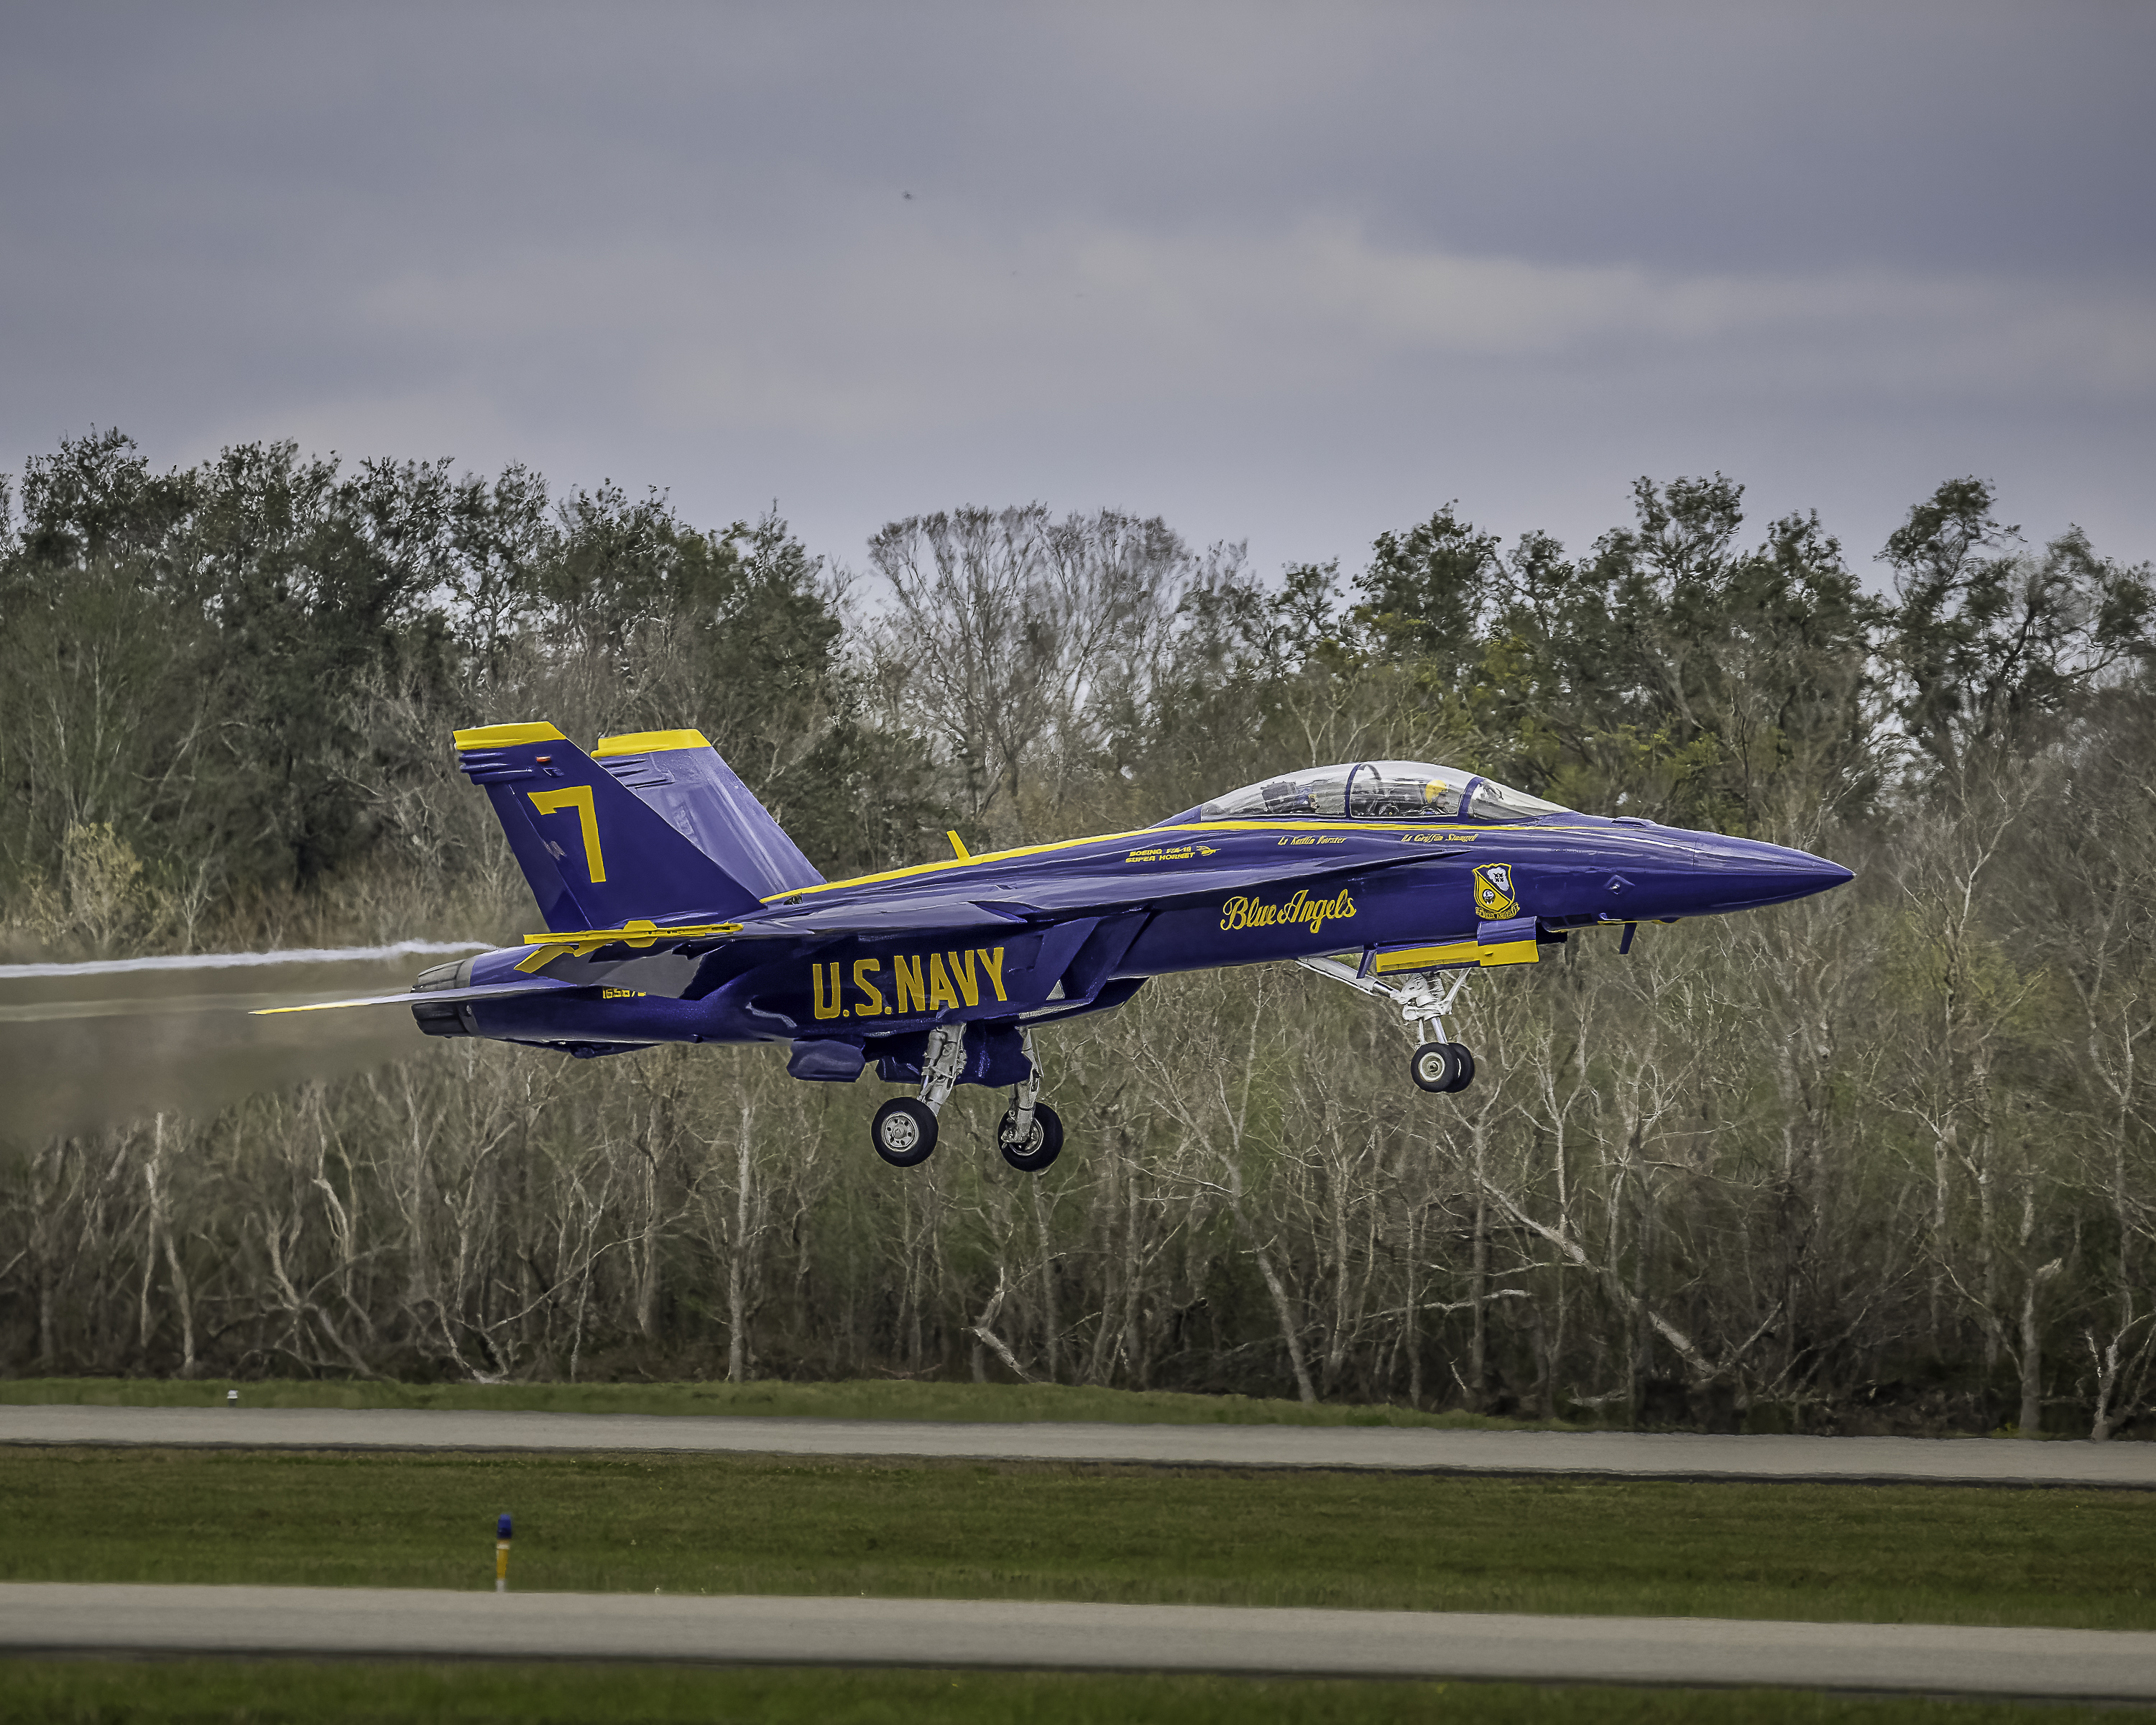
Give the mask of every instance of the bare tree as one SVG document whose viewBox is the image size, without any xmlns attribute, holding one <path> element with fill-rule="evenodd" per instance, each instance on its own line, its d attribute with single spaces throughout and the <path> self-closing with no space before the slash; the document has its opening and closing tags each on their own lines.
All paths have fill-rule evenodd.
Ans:
<svg viewBox="0 0 2156 1725">
<path fill-rule="evenodd" d="M 888 585 L 893 603 L 875 637 L 881 678 L 896 714 L 942 742 L 968 814 L 985 822 L 998 840 L 1024 841 L 1040 819 L 1052 819 L 1071 775 L 1101 742 L 1113 717 L 1141 704 L 1168 621 L 1194 560 L 1165 523 L 1106 511 L 1055 521 L 1041 505 L 992 511 L 975 507 L 891 522 L 870 542 L 870 564 Z"/>
</svg>

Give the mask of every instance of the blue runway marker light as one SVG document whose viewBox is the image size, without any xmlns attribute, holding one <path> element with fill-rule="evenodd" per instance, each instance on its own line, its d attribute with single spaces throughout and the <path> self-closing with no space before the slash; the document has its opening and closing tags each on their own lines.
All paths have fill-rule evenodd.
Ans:
<svg viewBox="0 0 2156 1725">
<path fill-rule="evenodd" d="M 506 1512 L 498 1517 L 497 1528 L 495 1590 L 499 1593 L 506 1593 L 506 1576 L 512 1530 L 511 1515 Z"/>
</svg>

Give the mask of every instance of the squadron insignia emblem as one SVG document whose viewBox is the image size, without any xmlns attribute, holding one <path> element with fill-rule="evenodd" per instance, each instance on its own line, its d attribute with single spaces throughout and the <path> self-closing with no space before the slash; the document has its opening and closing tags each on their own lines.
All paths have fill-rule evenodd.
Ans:
<svg viewBox="0 0 2156 1725">
<path fill-rule="evenodd" d="M 1478 917 L 1486 920 L 1508 920 L 1520 913 L 1509 864 L 1490 863 L 1476 865 L 1473 870 L 1475 908 Z"/>
</svg>

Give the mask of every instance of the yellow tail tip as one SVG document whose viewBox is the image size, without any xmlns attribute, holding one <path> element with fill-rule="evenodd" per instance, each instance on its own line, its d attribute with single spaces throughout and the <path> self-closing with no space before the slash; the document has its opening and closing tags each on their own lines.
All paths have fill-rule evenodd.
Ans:
<svg viewBox="0 0 2156 1725">
<path fill-rule="evenodd" d="M 691 748 L 707 748 L 711 746 L 701 732 L 690 729 L 628 733 L 601 739 L 590 752 L 593 760 L 618 756 L 659 752 Z"/>
<path fill-rule="evenodd" d="M 460 751 L 500 747 L 529 742 L 567 742 L 565 736 L 552 723 L 541 722 L 491 726 L 455 731 L 454 745 Z"/>
</svg>

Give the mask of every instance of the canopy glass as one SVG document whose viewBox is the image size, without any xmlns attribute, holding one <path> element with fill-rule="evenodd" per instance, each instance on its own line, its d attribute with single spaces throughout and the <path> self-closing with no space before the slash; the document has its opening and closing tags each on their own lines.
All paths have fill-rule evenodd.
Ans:
<svg viewBox="0 0 2156 1725">
<path fill-rule="evenodd" d="M 1517 822 L 1571 811 L 1480 775 L 1427 762 L 1377 761 L 1338 764 L 1284 773 L 1207 802 L 1192 814 L 1204 819 L 1301 818 L 1496 822 Z"/>
</svg>

